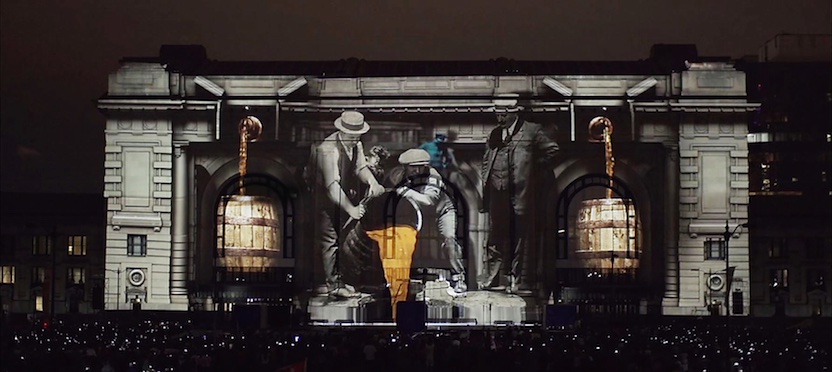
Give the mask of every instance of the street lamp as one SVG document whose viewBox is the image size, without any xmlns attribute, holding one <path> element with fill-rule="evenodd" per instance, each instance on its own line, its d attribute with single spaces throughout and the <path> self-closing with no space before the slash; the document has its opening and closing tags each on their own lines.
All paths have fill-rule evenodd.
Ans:
<svg viewBox="0 0 832 372">
<path fill-rule="evenodd" d="M 730 330 L 728 324 L 728 320 L 730 320 L 730 310 L 729 302 L 731 291 L 731 285 L 733 281 L 733 276 L 729 264 L 729 242 L 733 235 L 742 227 L 748 227 L 748 223 L 738 224 L 731 232 L 729 229 L 729 221 L 726 219 L 725 230 L 723 234 L 725 251 L 725 272 L 726 280 L 725 297 L 724 301 L 726 310 L 726 318 L 725 353 L 727 370 L 730 371 L 732 367 L 731 359 L 730 336 Z"/>
<path fill-rule="evenodd" d="M 733 230 L 734 231 L 729 230 L 729 221 L 726 219 L 725 230 L 723 234 L 724 240 L 725 266 L 726 284 L 725 297 L 724 301 L 726 310 L 726 316 L 730 316 L 729 296 L 730 296 L 731 285 L 733 281 L 733 276 L 730 270 L 729 261 L 729 242 L 732 237 L 737 231 L 740 227 L 748 227 L 747 223 L 742 224 L 738 224 Z"/>
<path fill-rule="evenodd" d="M 120 310 L 120 298 L 121 294 L 120 289 L 121 284 L 120 279 L 121 273 L 126 269 L 122 269 L 119 265 L 119 270 L 105 268 L 104 270 L 109 272 L 113 272 L 117 274 L 117 296 L 116 303 L 117 307 L 116 310 Z"/>
</svg>

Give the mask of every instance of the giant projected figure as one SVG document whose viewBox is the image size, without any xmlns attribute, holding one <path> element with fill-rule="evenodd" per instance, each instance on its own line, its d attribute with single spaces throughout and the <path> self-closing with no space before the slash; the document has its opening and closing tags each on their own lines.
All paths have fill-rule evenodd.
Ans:
<svg viewBox="0 0 832 372">
<path fill-rule="evenodd" d="M 346 111 L 333 123 L 338 130 L 327 137 L 323 141 L 312 148 L 310 164 L 314 169 L 314 195 L 319 213 L 317 240 L 317 244 L 322 254 L 322 259 L 327 288 L 330 297 L 345 298 L 361 296 L 352 286 L 347 286 L 342 279 L 338 259 L 339 239 L 347 233 L 341 230 L 347 220 L 360 220 L 365 210 L 360 200 L 365 197 L 374 197 L 382 194 L 384 190 L 367 166 L 367 162 L 360 136 L 368 131 L 369 127 L 361 113 L 354 111 Z M 367 195 L 360 195 L 361 183 L 369 186 Z"/>
<path fill-rule="evenodd" d="M 495 111 L 498 125 L 490 134 L 482 164 L 483 200 L 481 212 L 490 212 L 489 236 L 485 248 L 485 263 L 479 284 L 482 289 L 497 291 L 505 291 L 522 295 L 531 294 L 531 283 L 527 282 L 528 273 L 523 272 L 524 266 L 530 266 L 524 261 L 527 247 L 529 221 L 529 192 L 535 163 L 550 163 L 558 150 L 558 145 L 545 134 L 540 125 L 523 120 L 519 115 L 522 108 L 517 105 L 517 95 L 511 95 L 495 100 Z"/>
<path fill-rule="evenodd" d="M 404 166 L 406 179 L 403 185 L 396 190 L 398 194 L 413 201 L 421 207 L 434 207 L 436 212 L 438 229 L 443 238 L 442 247 L 447 250 L 452 268 L 451 287 L 452 296 L 464 294 L 467 290 L 462 248 L 456 239 L 457 211 L 453 201 L 444 189 L 444 182 L 438 171 L 430 165 L 431 155 L 423 149 L 410 149 L 401 154 L 398 159 L 400 164 Z"/>
</svg>

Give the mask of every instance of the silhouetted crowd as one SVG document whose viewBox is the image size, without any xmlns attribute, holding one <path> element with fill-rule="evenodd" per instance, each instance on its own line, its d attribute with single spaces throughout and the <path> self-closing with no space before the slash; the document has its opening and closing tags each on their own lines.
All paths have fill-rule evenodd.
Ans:
<svg viewBox="0 0 832 372">
<path fill-rule="evenodd" d="M 483 327 L 430 330 L 414 334 L 402 334 L 391 328 L 307 328 L 289 331 L 253 330 L 227 332 L 199 327 L 189 321 L 147 321 L 126 322 L 100 321 L 40 323 L 16 327 L 3 327 L 0 371 L 246 371 L 289 371 L 288 367 L 303 367 L 308 371 L 682 371 L 823 371 L 830 370 L 830 326 L 756 326 L 751 322 L 730 325 L 691 320 L 629 325 L 612 323 L 589 325 L 567 330 L 547 330 L 540 327 Z M 729 341 L 731 353 L 726 357 L 726 346 Z"/>
</svg>

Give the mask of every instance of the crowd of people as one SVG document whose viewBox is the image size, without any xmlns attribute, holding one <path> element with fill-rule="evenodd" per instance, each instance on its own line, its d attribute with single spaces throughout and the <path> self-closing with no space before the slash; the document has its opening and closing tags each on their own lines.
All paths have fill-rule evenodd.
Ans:
<svg viewBox="0 0 832 372">
<path fill-rule="evenodd" d="M 802 327 L 741 324 L 726 325 L 698 320 L 653 322 L 648 324 L 603 323 L 566 330 L 545 329 L 540 327 L 479 327 L 431 329 L 412 334 L 403 334 L 392 328 L 309 327 L 292 330 L 247 330 L 223 331 L 185 321 L 153 320 L 123 322 L 99 321 L 40 323 L 15 327 L 3 327 L 0 371 L 38 371 L 43 370 L 82 371 L 346 371 L 727 371 L 772 371 L 825 371 L 830 369 L 830 329 L 829 325 Z M 726 344 L 730 342 L 730 353 L 726 356 Z"/>
</svg>

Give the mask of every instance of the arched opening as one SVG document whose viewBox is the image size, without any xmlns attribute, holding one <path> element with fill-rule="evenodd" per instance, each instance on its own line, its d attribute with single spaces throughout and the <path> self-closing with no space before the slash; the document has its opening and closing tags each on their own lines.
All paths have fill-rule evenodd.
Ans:
<svg viewBox="0 0 832 372">
<path fill-rule="evenodd" d="M 602 313 L 619 315 L 637 314 L 641 293 L 638 282 L 639 260 L 643 253 L 640 210 L 634 194 L 621 179 L 603 174 L 587 174 L 570 183 L 560 194 L 556 205 L 555 258 L 555 296 L 559 302 L 577 304 L 584 314 Z M 612 198 L 604 197 L 608 190 L 612 190 Z"/>
<path fill-rule="evenodd" d="M 279 180 L 267 175 L 256 173 L 246 175 L 241 181 L 239 176 L 229 179 L 222 185 L 213 209 L 216 213 L 214 228 L 214 283 L 218 285 L 214 299 L 225 304 L 288 303 L 292 295 L 294 268 L 293 260 L 296 251 L 295 234 L 295 210 L 290 191 Z M 245 195 L 240 195 L 241 188 L 245 190 Z"/>
</svg>

